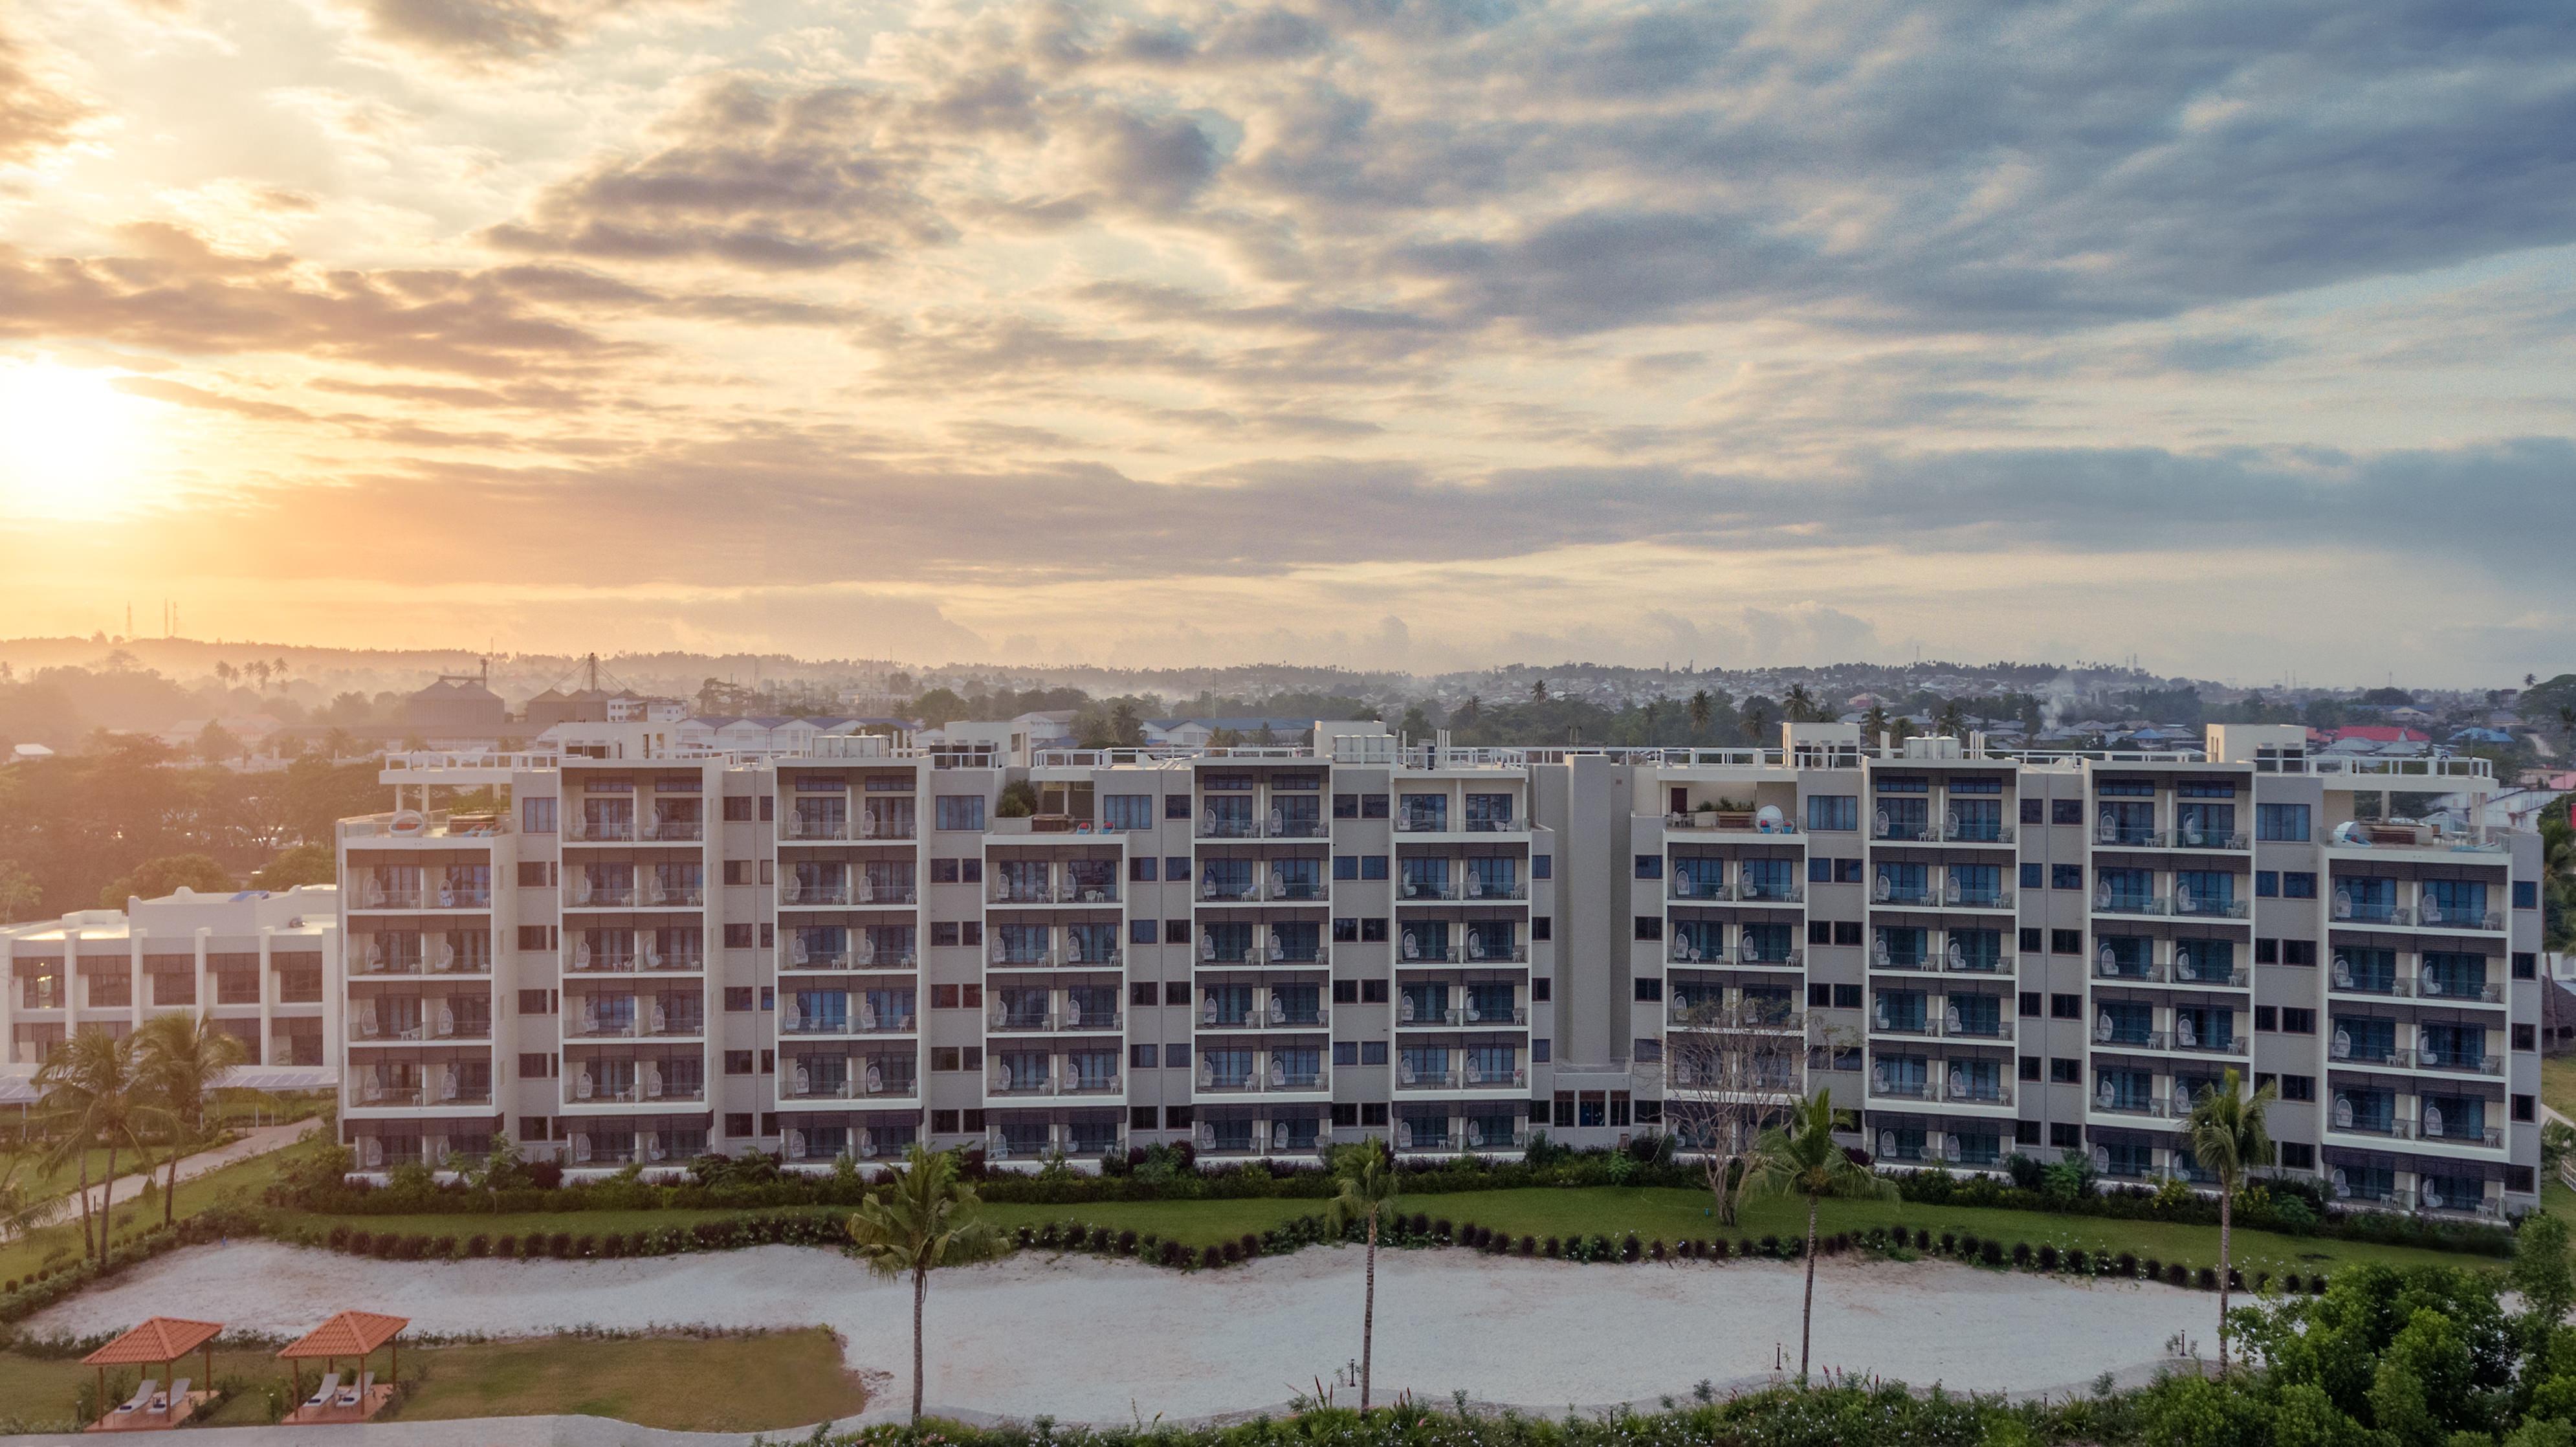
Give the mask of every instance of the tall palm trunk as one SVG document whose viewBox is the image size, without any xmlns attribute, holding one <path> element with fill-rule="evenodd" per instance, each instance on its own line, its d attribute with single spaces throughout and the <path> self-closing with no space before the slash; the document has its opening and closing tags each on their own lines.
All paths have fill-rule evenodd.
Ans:
<svg viewBox="0 0 2576 1447">
<path fill-rule="evenodd" d="M 2221 1221 L 2219 1277 L 2218 1363 L 2222 1376 L 2226 1373 L 2228 1362 L 2228 1326 L 2232 1217 L 2232 1190 L 2222 1181 L 2221 1186 Z"/>
<path fill-rule="evenodd" d="M 1360 1410 L 1365 1414 L 1370 1408 L 1373 1349 L 1374 1287 L 1378 1232 L 1378 1214 L 1372 1209 L 1367 1222 L 1363 1338 L 1360 1381 Z"/>
<path fill-rule="evenodd" d="M 913 1329 L 913 1372 L 910 1420 L 917 1425 L 921 1417 L 924 1392 L 924 1314 L 928 1277 L 927 1269 L 917 1267 L 914 1272 Z"/>
<path fill-rule="evenodd" d="M 97 1254 L 91 1222 L 91 1205 L 87 1190 L 89 1182 L 86 1143 L 80 1151 L 80 1176 L 79 1199 L 84 1236 L 84 1255 L 93 1257 Z"/>
<path fill-rule="evenodd" d="M 113 1184 L 116 1177 L 115 1167 L 118 1151 L 112 1136 L 108 1143 L 102 1194 L 98 1253 L 99 1261 L 103 1265 L 113 1225 Z"/>
<path fill-rule="evenodd" d="M 1812 1307 L 1815 1276 L 1816 1246 L 1819 1197 L 1810 1194 L 1805 1253 L 1805 1281 L 1801 1336 L 1800 1379 L 1802 1384 L 1808 1379 L 1812 1320 Z"/>
<path fill-rule="evenodd" d="M 173 1224 L 173 1219 L 177 1173 L 181 1155 L 179 1133 L 186 1128 L 183 1123 L 173 1121 L 172 1130 L 173 1136 L 170 1146 L 166 1188 L 164 1194 L 164 1224 L 167 1228 Z"/>
</svg>

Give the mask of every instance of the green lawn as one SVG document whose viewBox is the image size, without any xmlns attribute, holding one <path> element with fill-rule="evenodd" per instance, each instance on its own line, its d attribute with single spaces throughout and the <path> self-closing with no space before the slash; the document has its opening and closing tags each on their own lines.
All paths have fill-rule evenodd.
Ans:
<svg viewBox="0 0 2576 1447">
<path fill-rule="evenodd" d="M 2552 1108 L 2576 1120 L 2576 1054 L 2544 1055 L 2541 1061 L 2541 1091 L 2543 1100 Z"/>
<path fill-rule="evenodd" d="M 1705 1194 L 1680 1188 L 1535 1188 L 1409 1197 L 1397 1209 L 1534 1237 L 1636 1233 L 1641 1240 L 1802 1235 L 1804 1203 L 1772 1199 L 1749 1203 L 1740 1226 L 1720 1232 Z M 2217 1264 L 2216 1227 L 1994 1209 L 1925 1206 L 1900 1202 L 1827 1201 L 1820 1214 L 1819 1230 L 1826 1233 L 1897 1225 L 2021 1242 L 2134 1254 L 2198 1266 Z M 1321 1209 L 1319 1200 L 1256 1199 L 1200 1202 L 1114 1203 L 1078 1206 L 986 1206 L 987 1216 L 1008 1228 L 1051 1220 L 1147 1231 L 1194 1246 L 1216 1244 Z M 2234 1259 L 2242 1270 L 2311 1273 L 2365 1260 L 2402 1264 L 2486 1265 L 2488 1258 L 2238 1229 L 2233 1240 Z"/>
<path fill-rule="evenodd" d="M 562 1414 L 603 1416 L 651 1427 L 703 1431 L 773 1431 L 856 1414 L 866 1400 L 857 1379 L 845 1369 L 839 1344 L 827 1330 L 811 1329 L 702 1339 L 681 1337 L 610 1340 L 566 1337 L 402 1349 L 401 1377 L 418 1385 L 388 1420 Z M 0 1351 L 0 1428 L 14 1415 L 22 1426 L 69 1425 L 77 1390 L 96 1375 L 73 1359 L 42 1359 Z M 269 1421 L 268 1395 L 290 1393 L 288 1366 L 268 1352 L 218 1351 L 214 1380 L 234 1386 L 235 1396 L 205 1422 L 217 1425 L 263 1425 Z M 109 1375 L 115 1401 L 132 1390 L 138 1374 L 130 1368 Z M 192 1378 L 203 1374 L 199 1358 L 180 1368 Z"/>
<path fill-rule="evenodd" d="M 734 1209 L 601 1210 L 554 1213 L 438 1213 L 387 1215 L 310 1215 L 298 1212 L 281 1219 L 298 1228 L 344 1226 L 356 1231 L 465 1239 L 479 1234 L 491 1237 L 557 1233 L 598 1236 L 693 1226 L 706 1221 L 735 1219 L 753 1213 Z"/>
<path fill-rule="evenodd" d="M 184 1217 L 223 1201 L 252 1206 L 276 1178 L 282 1152 L 270 1152 L 191 1179 L 183 1179 L 176 1194 L 175 1213 Z M 76 1261 L 82 1253 L 83 1230 L 76 1213 L 70 1219 L 0 1245 L 0 1281 L 28 1276 L 47 1260 Z M 151 1201 L 135 1200 L 119 1203 L 114 1212 L 114 1236 L 119 1238 L 160 1221 L 162 1204 L 157 1194 Z"/>
</svg>

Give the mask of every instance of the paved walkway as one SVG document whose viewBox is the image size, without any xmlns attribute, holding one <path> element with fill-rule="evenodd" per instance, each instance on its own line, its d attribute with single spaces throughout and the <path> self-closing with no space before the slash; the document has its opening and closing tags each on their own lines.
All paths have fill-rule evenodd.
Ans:
<svg viewBox="0 0 2576 1447">
<path fill-rule="evenodd" d="M 179 1165 L 178 1178 L 182 1183 L 246 1159 L 291 1145 L 316 1124 L 307 1120 L 250 1130 L 227 1145 L 187 1157 Z M 88 1191 L 92 1211 L 104 1210 L 103 1199 L 112 1188 L 114 1205 L 131 1201 L 141 1193 L 147 1175 L 140 1172 L 118 1176 L 113 1182 L 93 1184 Z M 79 1192 L 74 1191 L 53 1206 L 36 1224 L 42 1226 L 77 1220 L 80 1213 Z M 157 1183 L 167 1184 L 166 1162 L 149 1176 Z"/>
</svg>

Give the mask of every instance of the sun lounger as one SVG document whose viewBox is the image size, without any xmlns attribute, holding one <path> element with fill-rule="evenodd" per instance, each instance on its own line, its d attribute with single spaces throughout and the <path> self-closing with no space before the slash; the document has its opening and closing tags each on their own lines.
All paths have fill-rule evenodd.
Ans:
<svg viewBox="0 0 2576 1447">
<path fill-rule="evenodd" d="M 160 1384 L 158 1379 L 143 1379 L 132 1397 L 114 1409 L 116 1415 L 129 1415 L 141 1411 L 155 1395 Z"/>
<path fill-rule="evenodd" d="M 305 1405 L 309 1407 L 325 1407 L 331 1405 L 341 1379 L 336 1372 L 326 1375 L 320 1381 L 314 1394 L 306 1400 Z"/>
<path fill-rule="evenodd" d="M 342 1408 L 355 1408 L 363 1405 L 372 1388 L 373 1380 L 372 1371 L 361 1375 L 357 1382 L 340 1393 L 335 1405 Z"/>
<path fill-rule="evenodd" d="M 181 1378 L 175 1380 L 166 1396 L 156 1397 L 152 1409 L 156 1415 L 166 1415 L 176 1407 L 185 1404 L 192 1379 Z"/>
</svg>

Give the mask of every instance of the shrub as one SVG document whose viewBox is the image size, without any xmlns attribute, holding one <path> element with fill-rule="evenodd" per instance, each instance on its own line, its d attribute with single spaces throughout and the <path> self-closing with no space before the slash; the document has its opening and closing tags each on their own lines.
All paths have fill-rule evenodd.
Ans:
<svg viewBox="0 0 2576 1447">
<path fill-rule="evenodd" d="M 1956 1251 L 1959 1239 L 1954 1233 L 1945 1231 L 1939 1237 L 1939 1249 L 1944 1255 L 1952 1254 Z"/>
<path fill-rule="evenodd" d="M 2151 1257 L 2144 1260 L 2142 1274 L 2144 1279 L 2152 1281 L 2161 1280 L 2163 1276 L 2162 1265 L 2158 1259 Z M 2126 1261 L 2130 1259 L 2127 1253 L 2123 1253 L 2122 1260 Z"/>
<path fill-rule="evenodd" d="M 1558 1237 L 1550 1236 L 1545 1239 L 1544 1254 L 1550 1258 L 1558 1258 L 1561 1254 L 1561 1244 Z"/>
<path fill-rule="evenodd" d="M 2267 1291 L 2270 1285 L 2270 1273 L 2266 1271 L 2258 1271 L 2254 1279 L 2253 1288 L 2258 1294 Z"/>
<path fill-rule="evenodd" d="M 1735 1249 L 1738 1255 L 1747 1259 L 1753 1259 L 1757 1254 L 1757 1245 L 1750 1237 L 1738 1239 Z"/>
<path fill-rule="evenodd" d="M 2197 1284 L 2200 1289 L 2206 1291 L 2217 1291 L 2219 1284 L 2218 1272 L 2212 1267 L 2202 1267 L 2197 1274 Z"/>
<path fill-rule="evenodd" d="M 2045 1272 L 2054 1272 L 2059 1268 L 2060 1260 L 2058 1249 L 2053 1244 L 2043 1243 L 2037 1250 L 2035 1255 L 2038 1268 Z"/>
<path fill-rule="evenodd" d="M 1726 1260 L 1730 1254 L 1730 1246 L 1725 1238 L 1721 1237 L 1703 1244 L 1703 1253 L 1712 1259 L 1720 1261 Z"/>
<path fill-rule="evenodd" d="M 2316 1273 L 2309 1278 L 2308 1288 L 2311 1295 L 2321 1296 L 2326 1294 L 2329 1286 L 2328 1277 L 2323 1273 Z"/>
<path fill-rule="evenodd" d="M 2170 1263 L 2167 1268 L 2166 1279 L 2168 1284 L 2177 1287 L 2185 1287 L 2189 1285 L 2190 1275 L 2188 1267 L 2181 1263 Z"/>
<path fill-rule="evenodd" d="M 2011 1253 L 2013 1263 L 2016 1267 L 2027 1268 L 2032 1264 L 2034 1253 L 2029 1244 L 2025 1242 L 2015 1243 Z"/>
<path fill-rule="evenodd" d="M 1667 1260 L 1667 1252 L 1666 1243 L 1660 1238 L 1654 1238 L 1649 1245 L 1649 1255 L 1651 1260 L 1659 1263 Z"/>
<path fill-rule="evenodd" d="M 606 1257 L 612 1259 L 622 1258 L 626 1253 L 626 1244 L 623 1235 L 612 1233 L 603 1239 L 602 1254 Z"/>
<path fill-rule="evenodd" d="M 2006 1257 L 2000 1242 L 1992 1239 L 1986 1239 L 1981 1244 L 1981 1253 L 1980 1258 L 1985 1265 L 1992 1267 L 2001 1265 Z"/>
<path fill-rule="evenodd" d="M 1594 1261 L 1605 1261 L 1614 1259 L 1614 1245 L 1606 1235 L 1596 1233 L 1590 1240 L 1588 1259 Z"/>
<path fill-rule="evenodd" d="M 548 1239 L 548 1254 L 557 1259 L 565 1259 L 571 1257 L 574 1247 L 574 1238 L 567 1232 L 555 1232 Z"/>
<path fill-rule="evenodd" d="M 1156 1258 L 1159 1264 L 1169 1267 L 1178 1266 L 1182 1258 L 1182 1248 L 1177 1242 L 1166 1239 L 1160 1242 Z"/>
<path fill-rule="evenodd" d="M 2069 1247 L 2065 1254 L 2065 1265 L 2070 1272 L 2086 1273 L 2089 1265 L 2099 1265 L 2098 1260 L 2088 1259 L 2088 1255 L 2081 1247 Z"/>
<path fill-rule="evenodd" d="M 1107 1226 L 1100 1226 L 1092 1229 L 1087 1243 L 1088 1249 L 1095 1253 L 1105 1254 L 1112 1249 L 1115 1239 L 1113 1232 Z M 1256 1241 L 1254 1237 L 1246 1236 L 1247 1242 Z"/>
<path fill-rule="evenodd" d="M 1632 1232 L 1626 1235 L 1620 1244 L 1620 1257 L 1624 1262 L 1633 1263 L 1640 1259 L 1642 1248 L 1639 1238 Z"/>
<path fill-rule="evenodd" d="M 1432 1235 L 1436 1241 L 1449 1242 L 1456 1239 L 1452 1221 L 1446 1218 L 1441 1218 L 1433 1222 Z"/>
<path fill-rule="evenodd" d="M 1034 1228 L 1024 1223 L 1017 1227 L 1014 1236 L 1015 1243 L 1022 1248 L 1034 1247 L 1036 1243 L 1036 1234 Z"/>
<path fill-rule="evenodd" d="M 1777 1257 L 1780 1253 L 1780 1238 L 1775 1235 L 1765 1235 L 1760 1242 L 1760 1248 L 1763 1255 Z"/>
<path fill-rule="evenodd" d="M 1198 1262 L 1202 1268 L 1212 1269 L 1221 1266 L 1223 1262 L 1223 1256 L 1220 1248 L 1212 1244 L 1203 1248 Z"/>
<path fill-rule="evenodd" d="M 2288 1293 L 2295 1294 L 2302 1292 L 2303 1286 L 2302 1279 L 2298 1273 L 2286 1273 L 2282 1279 L 2283 1290 Z"/>
<path fill-rule="evenodd" d="M 335 1225 L 330 1230 L 326 1238 L 328 1248 L 334 1251 L 342 1251 L 350 1249 L 352 1234 L 351 1229 L 344 1225 Z M 40 1277 L 50 1275 L 52 1267 L 48 1266 L 39 1273 Z"/>
<path fill-rule="evenodd" d="M 1059 1229 L 1057 1223 L 1049 1219 L 1042 1226 L 1038 1234 L 1038 1245 L 1045 1248 L 1053 1248 L 1059 1244 Z"/>
<path fill-rule="evenodd" d="M 364 1255 L 373 1253 L 373 1234 L 362 1230 L 352 1232 L 336 1228 L 333 1234 L 338 1239 L 335 1244 L 343 1247 L 351 1253 Z"/>
<path fill-rule="evenodd" d="M 1928 1228 L 1916 1230 L 1914 1234 L 1914 1244 L 1916 1250 L 1927 1252 L 1933 1248 L 1933 1236 Z"/>
<path fill-rule="evenodd" d="M 1693 1239 L 1686 1238 L 1676 1243 L 1675 1249 L 1678 1257 L 1685 1260 L 1696 1259 L 1699 1253 L 1699 1243 Z"/>
<path fill-rule="evenodd" d="M 1518 1245 L 1519 1254 L 1526 1258 L 1535 1256 L 1537 1250 L 1537 1242 L 1535 1237 L 1525 1233 L 1520 1239 Z M 1549 1254 L 1553 1254 L 1553 1243 L 1552 1238 L 1550 1243 L 1551 1249 Z"/>
<path fill-rule="evenodd" d="M 496 1258 L 507 1259 L 517 1258 L 519 1251 L 519 1241 L 515 1235 L 503 1235 L 494 1242 L 493 1254 Z"/>
<path fill-rule="evenodd" d="M 1408 1223 L 1409 1234 L 1418 1237 L 1426 1236 L 1430 1233 L 1431 1223 L 1427 1214 L 1417 1212 L 1410 1217 Z"/>
<path fill-rule="evenodd" d="M 488 1255 L 490 1250 L 490 1239 L 481 1233 L 468 1238 L 466 1245 L 466 1255 L 470 1258 L 482 1258 Z"/>
<path fill-rule="evenodd" d="M 1121 1256 L 1132 1256 L 1136 1254 L 1138 1243 L 1138 1233 L 1131 1229 L 1119 1231 L 1116 1242 L 1116 1249 Z"/>
<path fill-rule="evenodd" d="M 1972 1234 L 1962 1233 L 1959 1239 L 1959 1250 L 1962 1258 L 1973 1259 L 1979 1255 L 1982 1243 L 1978 1237 Z"/>
<path fill-rule="evenodd" d="M 1242 1259 L 1242 1251 L 1239 1242 L 1226 1242 L 1219 1248 L 1210 1248 L 1218 1252 L 1223 1264 L 1230 1265 L 1239 1263 Z"/>
<path fill-rule="evenodd" d="M 578 1238 L 574 1248 L 574 1255 L 579 1259 L 592 1259 L 598 1254 L 598 1244 L 595 1236 L 586 1234 Z"/>
</svg>

